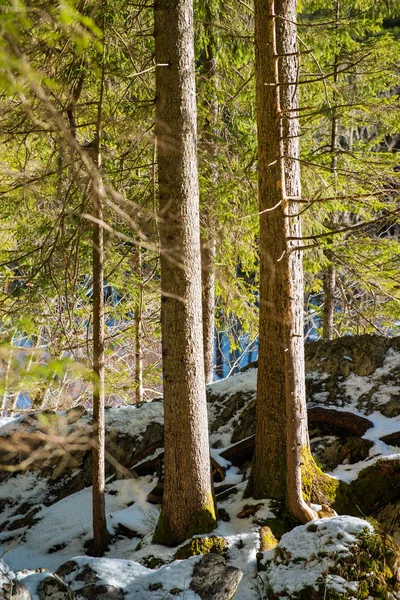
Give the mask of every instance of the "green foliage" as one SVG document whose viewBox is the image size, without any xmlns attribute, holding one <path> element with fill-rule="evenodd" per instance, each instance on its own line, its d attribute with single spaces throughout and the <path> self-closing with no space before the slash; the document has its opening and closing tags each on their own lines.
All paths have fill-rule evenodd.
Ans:
<svg viewBox="0 0 400 600">
<path fill-rule="evenodd" d="M 393 319 L 387 317 L 390 310 L 398 311 L 399 295 L 392 273 L 398 269 L 399 236 L 392 239 L 381 237 L 384 230 L 398 222 L 398 178 L 393 169 L 397 162 L 395 153 L 390 153 L 390 137 L 399 131 L 399 115 L 394 91 L 398 85 L 398 70 L 395 57 L 398 51 L 398 42 L 385 26 L 387 17 L 398 14 L 398 6 L 388 7 L 387 2 L 333 2 L 329 0 L 301 2 L 300 12 L 300 44 L 302 50 L 311 50 L 302 58 L 303 79 L 312 82 L 301 86 L 301 107 L 307 107 L 300 114 L 303 131 L 302 145 L 303 193 L 311 201 L 304 214 L 305 233 L 310 237 L 305 244 L 315 246 L 305 257 L 306 278 L 310 295 L 321 293 L 323 279 L 315 277 L 315 273 L 328 266 L 330 259 L 338 269 L 337 305 L 340 309 L 336 316 L 336 330 L 339 334 L 368 332 L 376 329 L 382 331 L 391 326 Z M 350 216 L 352 223 L 372 222 L 365 227 L 347 230 Z M 332 148 L 332 129 L 334 118 L 337 124 L 337 141 Z M 344 229 L 343 234 L 327 235 L 333 229 Z"/>
</svg>

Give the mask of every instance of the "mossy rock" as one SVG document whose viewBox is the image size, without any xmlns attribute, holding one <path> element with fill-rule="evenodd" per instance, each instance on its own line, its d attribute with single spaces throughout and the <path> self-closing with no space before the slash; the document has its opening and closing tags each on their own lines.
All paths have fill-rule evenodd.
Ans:
<svg viewBox="0 0 400 600">
<path fill-rule="evenodd" d="M 360 581 L 357 591 L 353 596 L 359 600 L 371 598 L 382 600 L 387 600 L 393 592 L 400 592 L 400 546 L 388 535 L 375 532 L 364 531 L 359 537 L 358 543 L 354 546 L 351 558 L 344 557 L 336 561 L 330 572 L 347 580 Z"/>
<path fill-rule="evenodd" d="M 260 527 L 259 531 L 260 539 L 260 545 L 259 549 L 261 553 L 262 552 L 268 551 L 273 549 L 277 546 L 278 542 L 277 538 L 275 536 L 270 527 L 265 525 Z"/>
<path fill-rule="evenodd" d="M 372 335 L 346 336 L 330 341 L 326 341 L 322 340 L 305 344 L 306 370 L 309 371 L 322 370 L 332 375 L 347 377 L 352 372 L 360 376 L 368 376 L 375 372 L 376 369 L 382 366 L 389 347 L 393 347 L 397 350 L 400 342 L 394 338 L 390 341 L 385 336 Z M 346 355 L 350 360 L 343 359 Z"/>
<path fill-rule="evenodd" d="M 400 547 L 388 536 L 372 530 L 365 521 L 357 519 L 352 521 L 347 517 L 337 517 L 332 519 L 315 521 L 286 536 L 278 545 L 274 552 L 266 553 L 264 562 L 261 553 L 261 579 L 265 582 L 264 597 L 273 600 L 289 597 L 294 600 L 364 600 L 371 598 L 378 600 L 387 600 L 400 591 Z M 310 548 L 322 547 L 323 551 L 307 556 L 298 551 L 299 534 L 302 540 L 309 536 L 315 536 Z M 320 571 L 315 580 L 311 583 L 307 569 Z M 289 591 L 285 585 L 292 580 L 295 585 Z M 282 579 L 282 565 L 286 574 Z M 340 543 L 346 547 L 341 550 Z M 343 590 L 338 590 L 338 583 Z M 339 547 L 335 539 L 340 541 Z M 321 562 L 322 556 L 325 560 Z"/>
<path fill-rule="evenodd" d="M 173 557 L 178 560 L 186 559 L 197 555 L 216 554 L 225 555 L 228 547 L 228 543 L 226 539 L 222 537 L 213 536 L 209 537 L 196 537 L 190 540 L 184 545 L 179 548 Z"/>
</svg>

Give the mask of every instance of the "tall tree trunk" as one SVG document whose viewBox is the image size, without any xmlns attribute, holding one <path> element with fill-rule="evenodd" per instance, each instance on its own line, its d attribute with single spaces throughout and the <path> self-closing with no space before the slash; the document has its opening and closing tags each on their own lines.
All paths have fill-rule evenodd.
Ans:
<svg viewBox="0 0 400 600">
<path fill-rule="evenodd" d="M 142 268 L 142 250 L 140 244 L 134 248 L 134 259 L 136 275 L 138 279 L 138 298 L 134 310 L 135 332 L 135 401 L 137 405 L 143 403 L 143 367 L 142 344 L 142 319 L 143 297 Z"/>
<path fill-rule="evenodd" d="M 295 112 L 288 112 L 297 106 L 296 82 L 297 78 L 296 0 L 255 0 L 256 81 L 257 103 L 260 233 L 260 322 L 256 417 L 256 438 L 252 472 L 247 492 L 257 498 L 268 497 L 286 499 L 289 510 L 295 517 L 304 522 L 314 518 L 315 513 L 303 502 L 301 484 L 301 457 L 303 448 L 308 449 L 304 377 L 303 320 L 303 282 L 300 251 L 295 249 L 295 242 L 289 238 L 300 234 L 300 221 L 298 217 L 288 217 L 297 211 L 290 199 L 300 197 L 300 185 L 298 161 L 298 124 Z"/>
<path fill-rule="evenodd" d="M 161 312 L 165 426 L 164 491 L 162 511 L 153 541 L 167 545 L 175 545 L 196 533 L 212 531 L 216 523 L 211 480 L 202 336 L 200 232 L 196 140 L 196 107 L 194 69 L 193 24 L 193 9 L 191 0 L 158 0 L 155 9 L 155 48 L 157 68 L 156 73 L 156 126 L 160 206 L 161 270 L 162 307 Z"/>
<path fill-rule="evenodd" d="M 284 224 L 286 240 L 286 249 L 283 259 L 287 289 L 286 296 L 285 321 L 286 413 L 287 447 L 286 499 L 289 511 L 302 522 L 306 522 L 316 517 L 316 513 L 304 502 L 302 492 L 301 466 L 303 461 L 303 453 L 309 451 L 305 382 L 304 338 L 304 295 L 302 255 L 298 247 L 301 241 L 289 238 L 301 238 L 301 220 L 298 214 L 298 204 L 294 201 L 301 198 L 300 158 L 298 109 L 298 88 L 297 84 L 299 69 L 297 38 L 297 0 L 276 0 L 271 6 L 271 37 L 275 33 L 276 38 L 274 54 L 280 56 L 275 58 L 275 83 L 287 83 L 291 84 L 274 87 L 278 104 L 278 118 L 280 122 L 280 145 L 282 188 L 282 205 L 284 209 Z M 275 11 L 276 17 L 272 18 Z"/>
<path fill-rule="evenodd" d="M 102 555 L 108 546 L 109 536 L 107 529 L 105 506 L 105 450 L 104 379 L 105 374 L 104 329 L 104 250 L 103 227 L 103 207 L 104 189 L 101 174 L 92 178 L 92 191 L 93 241 L 92 260 L 93 282 L 93 417 L 92 425 L 93 429 L 93 446 L 92 450 L 93 466 L 92 498 L 94 547 L 93 548 L 95 554 Z M 102 107 L 104 83 L 104 55 L 103 58 L 101 87 L 98 108 L 94 161 L 100 174 L 101 167 L 101 137 Z"/>
<path fill-rule="evenodd" d="M 334 320 L 335 302 L 336 280 L 336 269 L 334 263 L 330 262 L 325 271 L 324 280 L 324 294 L 323 317 L 323 339 L 328 340 L 332 340 L 334 335 Z M 338 118 L 335 106 L 332 110 L 330 150 L 331 152 L 331 169 L 333 177 L 334 189 L 334 194 L 337 195 L 337 148 L 338 126 Z M 333 81 L 334 85 L 333 98 L 334 105 L 336 105 L 337 97 L 336 87 L 339 79 L 339 55 L 337 52 L 334 57 L 333 72 Z M 339 0 L 333 0 L 333 8 L 336 30 L 339 30 L 340 5 Z M 325 255 L 331 262 L 332 256 L 330 252 L 326 249 Z M 337 221 L 336 215 L 333 213 L 332 224 Z"/>
</svg>

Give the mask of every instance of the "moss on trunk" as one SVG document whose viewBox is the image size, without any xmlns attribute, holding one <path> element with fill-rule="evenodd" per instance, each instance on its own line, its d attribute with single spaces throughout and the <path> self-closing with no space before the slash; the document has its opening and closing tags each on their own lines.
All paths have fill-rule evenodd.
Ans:
<svg viewBox="0 0 400 600">
<path fill-rule="evenodd" d="M 213 531 L 217 524 L 215 505 L 213 497 L 211 495 L 210 498 L 203 508 L 196 513 L 190 523 L 187 529 L 185 539 L 188 539 L 196 535 Z M 168 520 L 163 512 L 162 512 L 153 536 L 153 543 L 159 544 L 171 547 L 179 545 L 182 541 L 173 530 Z"/>
</svg>

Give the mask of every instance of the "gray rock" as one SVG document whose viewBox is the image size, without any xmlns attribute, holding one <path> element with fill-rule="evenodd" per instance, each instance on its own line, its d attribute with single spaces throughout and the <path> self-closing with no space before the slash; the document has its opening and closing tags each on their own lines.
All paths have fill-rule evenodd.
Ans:
<svg viewBox="0 0 400 600">
<path fill-rule="evenodd" d="M 21 582 L 17 579 L 15 573 L 0 559 L 0 600 L 31 600 L 31 595 L 28 588 Z"/>
<path fill-rule="evenodd" d="M 189 588 L 199 595 L 202 600 L 230 600 L 235 594 L 240 581 L 242 577 L 242 572 L 235 567 L 227 567 L 226 562 L 223 556 L 216 554 L 206 554 L 194 567 L 192 580 Z"/>
<path fill-rule="evenodd" d="M 74 600 L 75 595 L 68 587 L 59 577 L 50 574 L 42 580 L 37 587 L 37 591 L 36 592 L 40 600 Z"/>
<path fill-rule="evenodd" d="M 20 581 L 16 579 L 6 582 L 0 583 L 0 596 L 1 600 L 32 600 L 32 597 L 28 588 Z"/>
<path fill-rule="evenodd" d="M 385 416 L 389 418 L 393 418 L 400 415 L 400 395 L 392 395 L 391 399 L 385 404 L 381 407 L 379 407 L 380 412 Z"/>
</svg>

